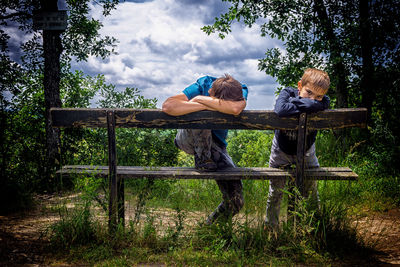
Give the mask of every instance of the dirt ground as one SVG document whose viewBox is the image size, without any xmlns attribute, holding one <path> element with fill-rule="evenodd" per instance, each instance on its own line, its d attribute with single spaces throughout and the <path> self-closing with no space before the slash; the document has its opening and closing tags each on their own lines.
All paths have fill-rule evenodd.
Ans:
<svg viewBox="0 0 400 267">
<path fill-rule="evenodd" d="M 57 266 L 61 267 L 72 266 L 77 266 L 76 263 L 70 264 L 63 259 L 58 258 L 47 250 L 48 241 L 45 237 L 44 228 L 60 218 L 56 212 L 52 212 L 48 207 L 55 204 L 60 198 L 52 196 L 37 196 L 37 207 L 30 210 L 23 212 L 0 217 L 0 266 Z M 364 237 L 366 244 L 372 244 L 376 251 L 373 256 L 373 262 L 359 258 L 355 259 L 348 259 L 334 263 L 333 265 L 342 266 L 400 266 L 400 209 L 394 209 L 381 213 L 374 213 L 367 217 L 354 222 L 360 235 Z"/>
</svg>

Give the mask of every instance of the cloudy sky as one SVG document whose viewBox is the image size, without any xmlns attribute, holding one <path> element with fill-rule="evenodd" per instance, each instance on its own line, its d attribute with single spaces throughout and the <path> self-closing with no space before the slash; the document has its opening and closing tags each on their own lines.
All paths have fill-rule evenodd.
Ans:
<svg viewBox="0 0 400 267">
<path fill-rule="evenodd" d="M 218 77 L 227 72 L 250 88 L 247 109 L 272 109 L 274 102 L 274 91 L 277 85 L 274 79 L 257 69 L 258 59 L 263 58 L 266 48 L 275 47 L 280 47 L 280 42 L 260 37 L 259 27 L 247 28 L 236 22 L 232 29 L 232 33 L 222 40 L 215 34 L 207 36 L 200 28 L 213 22 L 215 17 L 228 10 L 229 4 L 218 0 L 207 0 L 203 1 L 189 0 L 163 0 L 145 1 L 136 1 L 122 2 L 107 18 L 102 18 L 100 6 L 92 6 L 92 16 L 97 19 L 101 19 L 104 26 L 100 34 L 113 36 L 120 41 L 117 48 L 118 54 L 110 56 L 107 60 L 92 57 L 86 62 L 74 62 L 72 67 L 83 71 L 88 74 L 104 74 L 107 81 L 114 84 L 120 89 L 127 87 L 137 87 L 145 97 L 158 99 L 157 107 L 161 107 L 162 102 L 169 96 L 177 94 L 200 77 L 206 75 Z"/>
</svg>

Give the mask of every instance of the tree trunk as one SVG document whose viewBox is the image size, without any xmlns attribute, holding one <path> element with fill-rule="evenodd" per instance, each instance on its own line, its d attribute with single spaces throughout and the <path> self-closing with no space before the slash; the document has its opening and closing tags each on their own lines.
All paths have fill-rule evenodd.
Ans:
<svg viewBox="0 0 400 267">
<path fill-rule="evenodd" d="M 60 162 L 58 162 L 59 154 L 60 132 L 58 128 L 53 128 L 52 126 L 50 114 L 50 108 L 55 107 L 61 107 L 60 92 L 59 83 L 60 85 L 60 56 L 62 52 L 62 46 L 61 42 L 60 31 L 43 30 L 43 46 L 44 68 L 44 81 L 43 79 L 44 86 L 45 108 L 46 142 L 46 150 L 48 163 L 46 168 L 48 177 L 51 178 L 54 170 Z M 43 11 L 58 11 L 57 0 L 42 0 L 41 5 Z"/>
<path fill-rule="evenodd" d="M 317 15 L 317 19 L 326 41 L 328 43 L 328 47 L 330 55 L 330 60 L 333 66 L 334 72 L 331 76 L 331 79 L 336 81 L 336 87 L 337 107 L 340 108 L 344 107 L 348 107 L 348 85 L 346 77 L 347 77 L 346 69 L 341 54 L 342 49 L 341 49 L 339 41 L 333 30 L 332 23 L 329 18 L 326 9 L 324 5 L 323 0 L 314 0 L 314 8 Z"/>
<path fill-rule="evenodd" d="M 361 1 L 359 1 L 360 32 L 360 36 L 361 56 L 362 60 L 361 77 L 360 85 L 362 94 L 362 105 L 368 109 L 368 122 L 370 121 L 371 113 L 375 90 L 374 81 L 374 69 L 372 57 L 372 49 L 370 33 L 369 1 L 365 0 Z"/>
</svg>

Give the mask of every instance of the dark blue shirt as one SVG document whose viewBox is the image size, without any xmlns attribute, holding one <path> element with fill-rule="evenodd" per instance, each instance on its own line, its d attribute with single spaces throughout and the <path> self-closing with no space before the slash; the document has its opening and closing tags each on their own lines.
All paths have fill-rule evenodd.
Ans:
<svg viewBox="0 0 400 267">
<path fill-rule="evenodd" d="M 297 89 L 291 87 L 287 87 L 281 91 L 276 101 L 274 110 L 278 115 L 280 117 L 287 117 L 297 115 L 304 112 L 311 113 L 321 111 L 329 108 L 330 99 L 326 96 L 320 101 L 307 98 L 303 98 L 299 96 Z M 285 130 L 275 130 L 275 134 L 280 149 L 287 154 L 292 155 L 297 155 L 297 131 Z M 306 140 L 306 148 L 307 150 L 314 144 L 316 139 L 317 131 L 311 131 L 307 133 Z"/>
<path fill-rule="evenodd" d="M 209 96 L 208 90 L 212 87 L 212 83 L 217 79 L 214 77 L 209 76 L 205 76 L 200 78 L 199 78 L 196 82 L 184 89 L 183 92 L 187 97 L 189 100 L 199 95 L 208 96 Z M 212 134 L 215 141 L 216 140 L 221 146 L 225 147 L 227 146 L 226 137 L 227 139 L 228 130 L 212 130 Z M 242 88 L 243 96 L 247 101 L 248 90 L 247 86 L 243 84 L 242 83 Z"/>
</svg>

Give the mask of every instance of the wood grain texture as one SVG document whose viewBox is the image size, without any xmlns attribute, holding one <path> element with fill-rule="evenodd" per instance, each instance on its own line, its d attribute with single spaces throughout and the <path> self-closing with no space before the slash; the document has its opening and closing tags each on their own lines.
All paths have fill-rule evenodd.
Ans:
<svg viewBox="0 0 400 267">
<path fill-rule="evenodd" d="M 141 128 L 184 129 L 244 129 L 267 130 L 280 129 L 293 130 L 297 130 L 298 126 L 298 116 L 281 118 L 272 110 L 246 110 L 237 116 L 211 111 L 204 111 L 196 112 L 180 116 L 170 116 L 158 109 L 114 109 L 116 118 L 116 127 L 128 128 L 133 127 Z M 330 110 L 309 114 L 307 127 L 309 130 L 322 129 L 330 129 L 352 127 L 366 127 L 366 109 L 362 108 L 350 109 L 342 109 Z M 51 115 L 54 127 L 89 127 L 94 128 L 103 127 L 107 127 L 107 121 L 106 116 L 108 109 L 52 108 Z"/>
<path fill-rule="evenodd" d="M 233 168 L 211 172 L 200 172 L 194 168 L 182 167 L 155 167 L 117 166 L 117 176 L 126 179 L 139 179 L 143 178 L 166 179 L 209 179 L 232 180 L 248 179 L 250 180 L 259 179 L 263 180 L 280 179 L 284 179 L 295 176 L 295 170 L 288 170 L 273 168 L 262 168 L 258 167 L 248 168 Z M 347 167 L 321 167 L 312 169 L 305 169 L 305 178 L 313 180 L 356 180 L 358 175 Z M 108 177 L 108 166 L 73 165 L 67 165 L 56 173 L 67 176 L 72 175 L 92 175 L 102 177 Z"/>
<path fill-rule="evenodd" d="M 297 138 L 297 147 L 296 168 L 296 185 L 302 195 L 304 195 L 304 181 L 305 171 L 304 173 L 305 165 L 306 141 L 307 141 L 306 137 L 307 125 L 307 115 L 306 113 L 302 113 L 299 117 L 299 124 Z"/>
<path fill-rule="evenodd" d="M 118 219 L 117 215 L 118 207 L 118 203 L 119 195 L 124 193 L 118 190 L 118 185 L 120 177 L 117 174 L 117 158 L 116 149 L 115 126 L 115 116 L 113 110 L 108 110 L 106 116 L 107 116 L 108 140 L 108 152 L 109 156 L 108 159 L 109 167 L 108 165 L 109 183 L 109 219 L 108 223 L 109 225 L 109 229 L 111 232 L 115 231 L 115 227 L 117 223 Z"/>
</svg>

